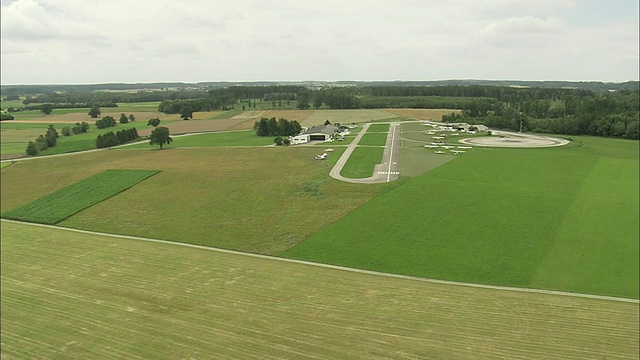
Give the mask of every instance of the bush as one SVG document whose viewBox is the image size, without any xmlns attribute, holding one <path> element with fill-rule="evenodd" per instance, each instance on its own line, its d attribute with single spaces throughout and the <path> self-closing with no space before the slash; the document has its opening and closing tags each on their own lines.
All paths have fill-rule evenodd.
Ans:
<svg viewBox="0 0 640 360">
<path fill-rule="evenodd" d="M 14 120 L 14 116 L 10 115 L 12 114 L 7 114 L 3 113 L 1 114 L 0 115 L 0 121 L 9 120 Z"/>
<path fill-rule="evenodd" d="M 65 136 L 70 136 L 72 133 L 72 131 L 70 127 L 63 127 L 61 131 L 62 135 Z"/>
<path fill-rule="evenodd" d="M 160 123 L 160 119 L 158 118 L 151 118 L 153 119 L 149 119 L 147 125 L 149 126 L 157 127 Z"/>
<path fill-rule="evenodd" d="M 115 120 L 112 116 L 106 116 L 101 119 L 96 121 L 95 124 L 99 129 L 111 127 L 116 126 L 117 124 Z"/>
</svg>

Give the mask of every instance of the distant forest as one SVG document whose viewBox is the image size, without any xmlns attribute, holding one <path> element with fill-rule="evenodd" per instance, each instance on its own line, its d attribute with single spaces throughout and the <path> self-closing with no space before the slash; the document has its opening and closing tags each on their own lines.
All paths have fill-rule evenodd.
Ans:
<svg viewBox="0 0 640 360">
<path fill-rule="evenodd" d="M 256 100 L 273 109 L 283 108 L 283 103 L 289 108 L 308 109 L 312 108 L 349 109 L 422 108 L 455 109 L 463 110 L 461 114 L 443 116 L 443 121 L 481 124 L 498 129 L 572 135 L 587 135 L 640 139 L 640 112 L 639 81 L 616 84 L 593 82 L 531 82 L 464 80 L 450 80 L 435 82 L 311 82 L 302 84 L 284 83 L 211 83 L 186 84 L 182 83 L 79 85 L 24 85 L 2 86 L 3 100 L 21 99 L 25 109 L 36 109 L 46 104 L 53 108 L 86 106 L 92 104 L 115 107 L 118 103 L 160 101 L 159 111 L 169 114 L 177 114 L 186 111 L 205 111 L 238 109 L 249 110 L 256 107 Z"/>
</svg>

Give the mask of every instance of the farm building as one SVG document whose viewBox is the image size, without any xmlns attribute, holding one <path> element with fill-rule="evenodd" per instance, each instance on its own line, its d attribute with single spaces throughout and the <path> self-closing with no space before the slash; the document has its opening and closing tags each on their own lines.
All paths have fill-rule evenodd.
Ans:
<svg viewBox="0 0 640 360">
<path fill-rule="evenodd" d="M 326 141 L 330 140 L 337 131 L 339 127 L 332 125 L 323 125 L 319 126 L 315 126 L 310 128 L 298 135 L 291 138 L 291 144 L 297 144 L 306 143 L 310 141 Z"/>
</svg>

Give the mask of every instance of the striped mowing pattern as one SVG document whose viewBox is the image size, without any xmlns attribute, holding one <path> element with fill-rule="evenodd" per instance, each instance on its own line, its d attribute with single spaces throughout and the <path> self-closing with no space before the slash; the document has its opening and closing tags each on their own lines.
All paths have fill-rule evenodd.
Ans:
<svg viewBox="0 0 640 360">
<path fill-rule="evenodd" d="M 159 172 L 155 170 L 107 170 L 44 196 L 32 202 L 2 214 L 4 218 L 48 224 L 55 224 L 87 208 L 111 197 L 129 188 L 147 178 Z"/>
</svg>

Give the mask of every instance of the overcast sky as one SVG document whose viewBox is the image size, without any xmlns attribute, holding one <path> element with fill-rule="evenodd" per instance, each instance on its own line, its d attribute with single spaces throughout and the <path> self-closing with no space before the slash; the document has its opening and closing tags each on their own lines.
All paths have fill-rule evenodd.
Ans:
<svg viewBox="0 0 640 360">
<path fill-rule="evenodd" d="M 639 0 L 633 0 L 354 0 L 58 0 L 1 0 L 1 84 L 97 83 L 178 81 L 182 82 L 288 80 L 401 80 L 483 79 L 599 81 L 618 82 L 639 79 Z"/>
</svg>

